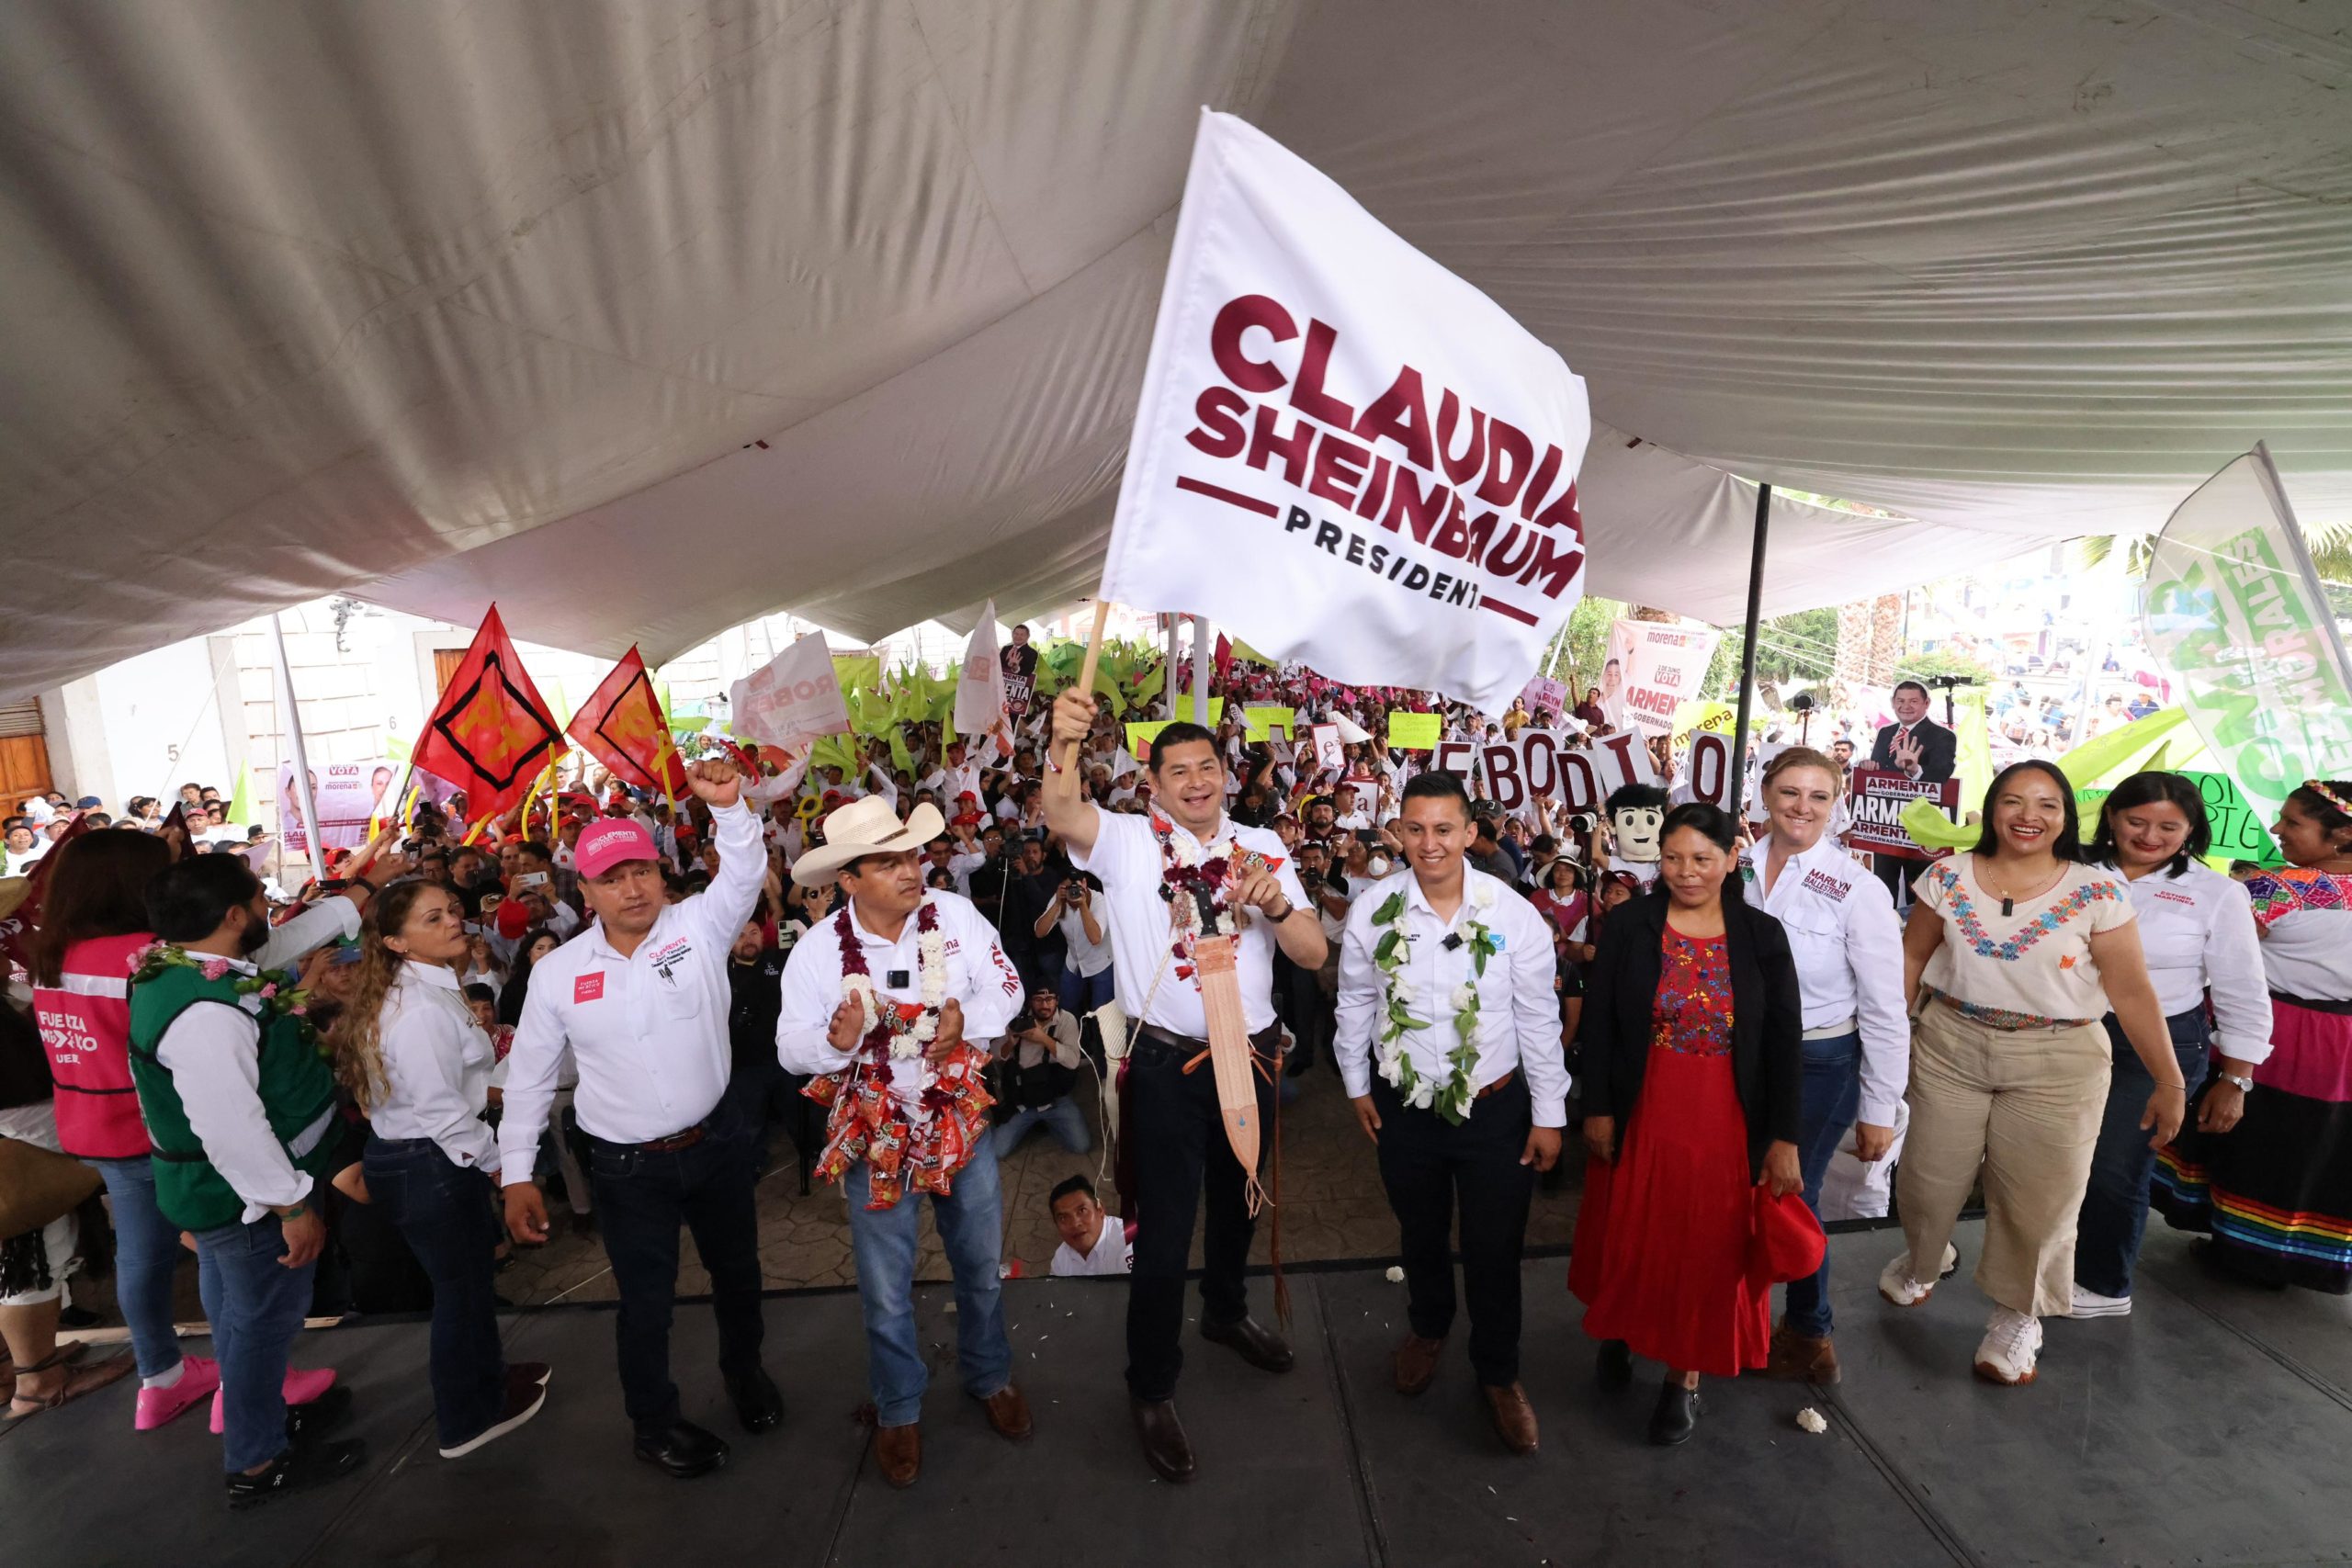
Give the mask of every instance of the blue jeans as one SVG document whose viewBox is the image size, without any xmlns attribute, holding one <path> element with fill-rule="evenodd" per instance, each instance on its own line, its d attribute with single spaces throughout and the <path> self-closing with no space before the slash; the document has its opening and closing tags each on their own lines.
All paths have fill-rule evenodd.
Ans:
<svg viewBox="0 0 2352 1568">
<path fill-rule="evenodd" d="M 1081 976 L 1074 967 L 1066 966 L 1060 975 L 1057 992 L 1061 1010 L 1081 1015 L 1107 1005 L 1115 996 L 1115 966 L 1106 964 L 1102 970 L 1091 976 Z"/>
<path fill-rule="evenodd" d="M 871 1212 L 869 1167 L 861 1159 L 842 1182 L 849 1207 L 854 1256 L 869 1348 L 869 1381 L 880 1427 L 905 1426 L 918 1422 L 929 1376 L 916 1329 L 911 1293 L 920 1225 L 922 1195 L 910 1192 L 891 1209 Z M 1003 1205 L 994 1149 L 983 1145 L 954 1177 L 950 1197 L 933 1197 L 933 1216 L 953 1275 L 957 1311 L 958 1357 L 966 1392 L 977 1399 L 989 1398 L 1010 1385 L 1012 1353 L 1005 1327 L 999 1271 Z"/>
<path fill-rule="evenodd" d="M 1068 1095 L 1040 1107 L 1023 1107 L 994 1129 L 990 1138 L 995 1159 L 1006 1158 L 1015 1150 L 1033 1127 L 1042 1122 L 1048 1127 L 1065 1148 L 1074 1153 L 1085 1153 L 1091 1147 L 1091 1131 L 1082 1109 Z"/>
<path fill-rule="evenodd" d="M 230 1473 L 250 1470 L 270 1461 L 288 1449 L 283 1387 L 291 1343 L 300 1329 L 311 1295 L 315 1262 L 290 1269 L 277 1262 L 286 1250 L 280 1220 L 272 1213 L 252 1225 L 233 1223 L 194 1235 L 200 1261 L 199 1284 L 220 1372 L 224 1430 L 224 1467 Z"/>
<path fill-rule="evenodd" d="M 497 1422 L 504 1413 L 505 1369 L 495 1311 L 494 1277 L 498 1232 L 491 1179 L 478 1168 L 458 1167 L 432 1139 L 388 1140 L 369 1136 L 362 1164 L 370 1198 L 399 1230 L 432 1283 L 432 1320 L 429 1369 L 441 1448 L 453 1448 L 470 1440 Z"/>
<path fill-rule="evenodd" d="M 99 1171 L 108 1194 L 116 1235 L 117 1300 L 131 1336 L 138 1371 L 143 1379 L 169 1373 L 184 1359 L 174 1328 L 173 1282 L 180 1250 L 178 1227 L 164 1217 L 157 1203 L 152 1158 L 142 1155 L 125 1158 L 90 1161 Z"/>
<path fill-rule="evenodd" d="M 1845 1134 L 1858 1117 L 1860 1092 L 1860 1035 L 1850 1032 L 1838 1037 L 1803 1042 L 1802 1134 L 1799 1149 L 1804 1200 L 1818 1217 L 1821 1187 L 1826 1170 Z M 1810 1337 L 1827 1337 L 1833 1329 L 1829 1296 L 1829 1261 L 1826 1254 L 1819 1270 L 1812 1276 L 1787 1282 L 1784 1320 L 1791 1333 Z"/>
<path fill-rule="evenodd" d="M 2150 1181 L 2155 1160 L 2149 1133 L 2139 1125 L 2154 1081 L 2110 1014 L 2105 1021 L 2113 1049 L 2113 1071 L 2078 1222 L 2074 1278 L 2083 1289 L 2109 1297 L 2129 1297 L 2148 1211 Z M 2211 1033 L 2201 1006 L 2171 1016 L 2166 1021 L 2179 1067 L 2193 1094 L 2204 1078 Z"/>
</svg>

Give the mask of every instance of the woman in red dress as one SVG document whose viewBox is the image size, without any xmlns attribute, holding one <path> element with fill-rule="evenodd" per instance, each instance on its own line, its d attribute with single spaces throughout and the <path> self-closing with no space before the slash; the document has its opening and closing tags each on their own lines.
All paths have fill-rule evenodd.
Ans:
<svg viewBox="0 0 2352 1568">
<path fill-rule="evenodd" d="M 1628 1382 L 1634 1354 L 1668 1368 L 1648 1435 L 1657 1444 L 1682 1443 L 1695 1427 L 1700 1375 L 1732 1376 L 1767 1364 L 1770 1337 L 1770 1289 L 1751 1287 L 1747 1265 L 1757 1185 L 1781 1195 L 1801 1190 L 1802 1025 L 1799 985 L 1784 931 L 1773 918 L 1743 903 L 1736 879 L 1735 825 L 1720 808 L 1696 802 L 1670 811 L 1664 823 L 1657 889 L 1624 906 L 1602 927 L 1579 1030 L 1585 1137 L 1590 1156 L 1569 1269 L 1569 1289 L 1586 1304 L 1585 1333 L 1602 1342 L 1598 1369 L 1604 1383 Z"/>
</svg>

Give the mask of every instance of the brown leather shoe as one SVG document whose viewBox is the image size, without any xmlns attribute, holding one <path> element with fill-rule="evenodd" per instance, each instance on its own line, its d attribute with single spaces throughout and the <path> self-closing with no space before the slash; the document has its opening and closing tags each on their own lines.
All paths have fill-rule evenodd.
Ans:
<svg viewBox="0 0 2352 1568">
<path fill-rule="evenodd" d="M 1261 1325 L 1249 1315 L 1230 1324 L 1216 1324 L 1204 1313 L 1201 1321 L 1201 1333 L 1205 1339 L 1232 1348 L 1249 1365 L 1272 1372 L 1288 1372 L 1295 1361 L 1289 1343 L 1279 1334 Z"/>
<path fill-rule="evenodd" d="M 1032 1414 L 1024 1396 L 1014 1385 L 1009 1385 L 982 1403 L 990 1426 L 1000 1435 L 1012 1441 L 1024 1441 L 1032 1436 L 1034 1428 Z"/>
<path fill-rule="evenodd" d="M 1818 1384 L 1835 1384 L 1840 1381 L 1839 1365 L 1831 1337 L 1804 1336 L 1792 1332 L 1784 1319 L 1774 1327 L 1764 1377 L 1780 1381 L 1800 1381 Z"/>
<path fill-rule="evenodd" d="M 1532 1454 L 1538 1449 L 1538 1427 L 1535 1415 L 1521 1383 L 1515 1382 L 1508 1386 L 1482 1385 L 1497 1433 L 1507 1449 L 1517 1454 Z"/>
<path fill-rule="evenodd" d="M 1424 1392 L 1433 1380 L 1445 1342 L 1443 1338 L 1427 1338 L 1408 1332 L 1393 1354 L 1394 1386 L 1401 1395 L 1417 1395 Z"/>
<path fill-rule="evenodd" d="M 1180 1483 L 1191 1481 L 1196 1472 L 1193 1450 L 1171 1401 L 1147 1401 L 1130 1397 L 1136 1427 L 1148 1462 L 1163 1480 Z"/>
<path fill-rule="evenodd" d="M 916 1423 L 899 1427 L 877 1427 L 874 1440 L 874 1453 L 883 1479 L 893 1488 L 903 1489 L 912 1485 L 919 1476 L 922 1454 L 920 1425 Z"/>
</svg>

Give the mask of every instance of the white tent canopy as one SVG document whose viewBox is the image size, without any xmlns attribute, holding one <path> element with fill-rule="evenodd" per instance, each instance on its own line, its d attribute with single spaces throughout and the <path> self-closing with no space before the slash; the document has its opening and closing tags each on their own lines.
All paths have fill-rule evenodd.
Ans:
<svg viewBox="0 0 2352 1568">
<path fill-rule="evenodd" d="M 1401 234 L 1489 292 L 1589 378 L 1598 424 L 1583 487 L 1594 590 L 1725 621 L 1743 604 L 1753 491 L 1732 473 L 1901 510 L 1911 523 L 1776 503 L 1767 614 L 1902 586 L 2075 534 L 2150 529 L 2207 472 L 2267 437 L 2308 524 L 2352 513 L 2352 40 L 2338 7 L 2268 0 L 874 0 L 463 6 L 453 0 L 22 0 L 0 10 L 1 476 L 13 570 L 0 576 L 0 694 L 40 689 L 133 652 L 330 590 L 468 624 L 495 597 L 518 637 L 659 660 L 749 615 L 782 608 L 867 637 L 932 615 L 1032 615 L 1088 592 L 1096 574 L 1197 107 L 1241 113 L 1329 173 Z"/>
</svg>

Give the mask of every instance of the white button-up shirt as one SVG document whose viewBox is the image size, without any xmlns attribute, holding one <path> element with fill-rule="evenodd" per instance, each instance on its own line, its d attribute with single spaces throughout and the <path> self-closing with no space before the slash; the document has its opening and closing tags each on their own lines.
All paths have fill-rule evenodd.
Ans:
<svg viewBox="0 0 2352 1568">
<path fill-rule="evenodd" d="M 1750 851 L 1749 902 L 1780 921 L 1786 932 L 1800 984 L 1804 1029 L 1812 1032 L 1852 1024 L 1859 1028 L 1861 1043 L 1859 1122 L 1891 1128 L 1907 1087 L 1911 1033 L 1905 999 L 1902 926 L 1888 890 L 1827 833 L 1810 849 L 1790 856 L 1769 890 L 1763 886 L 1772 840 L 1769 833 Z"/>
<path fill-rule="evenodd" d="M 496 1056 L 492 1043 L 466 1003 L 456 973 L 446 966 L 408 962 L 382 1004 L 379 1036 L 384 1082 L 382 1095 L 368 1115 L 375 1135 L 389 1140 L 432 1138 L 457 1166 L 496 1171 L 502 1160 L 495 1135 L 482 1117 Z"/>
<path fill-rule="evenodd" d="M 1078 869 L 1091 872 L 1104 884 L 1119 999 L 1127 1017 L 1191 1039 L 1204 1040 L 1208 1032 L 1197 976 L 1179 977 L 1170 950 L 1174 937 L 1170 903 L 1161 897 L 1163 862 L 1151 815 L 1114 814 L 1095 808 L 1097 830 L 1092 849 L 1081 853 L 1071 844 L 1071 860 Z M 1259 911 L 1237 912 L 1237 971 L 1246 1025 L 1252 1036 L 1273 1025 L 1272 960 L 1277 945 L 1272 922 Z M 1197 853 L 1196 864 L 1224 855 L 1231 846 L 1257 852 L 1272 863 L 1283 896 L 1295 908 L 1308 904 L 1287 850 L 1272 830 L 1238 826 L 1224 816 L 1205 843 L 1169 818 L 1174 843 Z"/>
<path fill-rule="evenodd" d="M 259 1021 L 252 1011 L 214 1002 L 188 1007 L 174 1019 L 157 1042 L 157 1060 L 170 1073 L 193 1132 L 214 1168 L 243 1201 L 241 1222 L 250 1225 L 273 1208 L 301 1201 L 312 1190 L 311 1179 L 295 1168 L 293 1160 L 310 1153 L 329 1132 L 338 1112 L 332 1107 L 286 1145 L 272 1131 L 259 1094 Z M 224 959 L 232 971 L 250 975 L 281 970 L 314 948 L 357 932 L 360 914 L 352 901 L 330 897 L 272 931 L 268 942 L 249 960 Z"/>
<path fill-rule="evenodd" d="M 1412 870 L 1374 885 L 1380 897 L 1360 897 L 1352 903 L 1341 942 L 1335 1049 L 1344 1086 L 1351 1098 L 1371 1093 L 1374 1025 L 1385 1013 L 1388 979 L 1373 956 L 1386 930 L 1374 920 L 1391 893 L 1406 899 L 1398 927 L 1408 936 L 1405 964 L 1398 972 L 1399 998 L 1413 1017 L 1430 1020 L 1430 1028 L 1406 1031 L 1399 1041 L 1418 1075 L 1442 1085 L 1453 1076 L 1448 1055 L 1459 1045 L 1453 997 L 1460 986 L 1476 984 L 1478 998 L 1478 1056 L 1471 1085 L 1478 1090 L 1517 1069 L 1525 1072 L 1535 1126 L 1563 1127 L 1569 1077 L 1566 1070 L 1551 927 L 1529 902 L 1501 880 L 1465 863 L 1463 902 L 1451 919 L 1439 918 Z M 1444 940 L 1476 919 L 1504 942 L 1477 976 L 1469 940 L 1447 949 Z"/>
<path fill-rule="evenodd" d="M 2261 1063 L 2271 1052 L 2272 1013 L 2262 948 L 2246 887 L 2194 860 L 2178 878 L 2162 868 L 2135 879 L 2124 879 L 2117 866 L 2106 865 L 2127 887 L 2139 919 L 2141 943 L 2160 1006 L 2167 1017 L 2201 1005 L 2210 992 L 2215 1022 L 2213 1045 L 2217 1053 L 2246 1063 Z"/>
<path fill-rule="evenodd" d="M 563 1052 L 568 1045 L 580 1073 L 574 1111 L 583 1130 L 610 1143 L 635 1144 L 662 1139 L 700 1124 L 718 1104 L 730 1077 L 729 952 L 757 902 L 767 870 L 758 821 L 740 804 L 711 810 L 720 864 L 707 890 L 665 908 L 631 955 L 615 951 L 599 924 L 535 964 L 509 1059 L 500 1142 L 506 1184 L 531 1181 L 538 1142 L 547 1123 Z"/>
<path fill-rule="evenodd" d="M 1001 948 L 996 931 L 967 898 L 932 889 L 923 895 L 923 903 L 935 908 L 946 968 L 944 997 L 960 1003 L 965 1038 L 976 1044 L 1000 1038 L 1021 1010 L 1023 999 L 1021 980 Z M 838 912 L 820 922 L 794 945 L 782 977 L 776 1050 L 785 1070 L 819 1076 L 839 1073 L 854 1063 L 858 1054 L 835 1051 L 828 1037 L 833 1013 L 845 999 Z M 922 1003 L 919 911 L 909 914 L 896 941 L 888 941 L 869 930 L 853 899 L 846 907 L 878 1001 Z M 919 1056 L 890 1061 L 893 1093 L 902 1105 L 912 1110 L 937 1077 L 931 1065 Z M 893 971 L 904 974 L 905 985 L 888 983 Z"/>
</svg>

